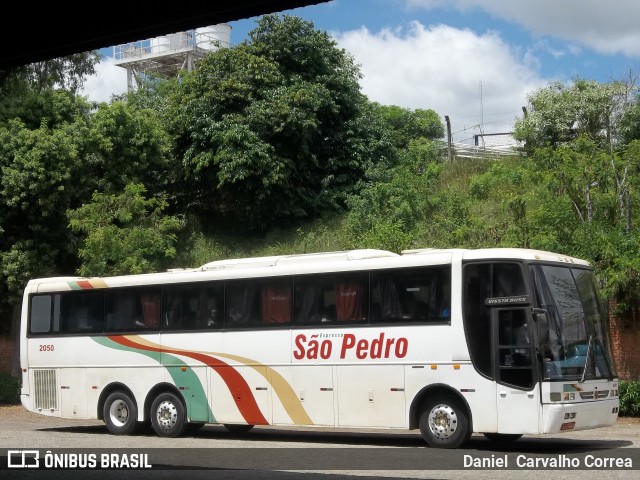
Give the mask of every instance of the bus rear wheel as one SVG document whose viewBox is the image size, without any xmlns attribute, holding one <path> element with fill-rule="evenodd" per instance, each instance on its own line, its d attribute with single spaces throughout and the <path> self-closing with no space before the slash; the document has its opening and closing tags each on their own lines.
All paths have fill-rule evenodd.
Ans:
<svg viewBox="0 0 640 480">
<path fill-rule="evenodd" d="M 129 435 L 135 432 L 138 425 L 137 420 L 138 411 L 135 401 L 127 394 L 120 391 L 109 394 L 103 406 L 103 418 L 110 433 L 117 435 Z"/>
<path fill-rule="evenodd" d="M 181 400 L 175 394 L 168 392 L 159 394 L 151 405 L 150 414 L 151 425 L 158 436 L 167 437 L 179 437 L 185 430 L 187 425 L 185 408 Z"/>
<path fill-rule="evenodd" d="M 438 395 L 426 401 L 423 406 L 419 421 L 419 426 L 423 437 L 429 446 L 436 448 L 456 448 L 460 446 L 468 440 L 471 434 L 468 416 L 466 412 L 459 401 L 449 395 Z"/>
</svg>

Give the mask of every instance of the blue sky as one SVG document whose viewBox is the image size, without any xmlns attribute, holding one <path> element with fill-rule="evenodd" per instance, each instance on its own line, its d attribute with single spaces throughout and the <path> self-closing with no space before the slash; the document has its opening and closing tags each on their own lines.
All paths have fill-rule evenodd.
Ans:
<svg viewBox="0 0 640 480">
<path fill-rule="evenodd" d="M 522 52 L 530 51 L 536 55 L 540 62 L 540 75 L 546 78 L 571 78 L 577 75 L 605 82 L 619 74 L 624 67 L 639 63 L 640 58 L 626 58 L 622 51 L 612 54 L 599 54 L 591 48 L 585 48 L 570 31 L 580 25 L 567 25 L 566 39 L 552 34 L 536 33 L 531 26 L 498 15 L 486 7 L 500 2 L 413 1 L 399 0 L 335 0 L 325 3 L 280 12 L 284 14 L 299 16 L 314 23 L 315 27 L 336 34 L 365 28 L 374 34 L 386 29 L 401 30 L 405 36 L 415 21 L 425 26 L 446 25 L 461 30 L 468 29 L 480 34 L 495 30 L 513 48 Z M 554 3 L 565 2 L 576 8 L 589 8 L 589 1 L 557 0 L 553 2 L 521 0 L 502 0 L 502 3 L 527 4 L 538 3 L 540 13 L 546 16 L 544 4 L 548 5 L 548 15 L 554 15 Z M 229 23 L 233 28 L 232 43 L 236 44 L 245 39 L 256 24 L 257 17 Z M 631 5 L 636 13 L 640 13 L 632 1 L 615 0 L 609 7 Z M 640 24 L 637 32 L 640 36 Z"/>
<path fill-rule="evenodd" d="M 455 141 L 466 142 L 476 134 L 509 131 L 527 103 L 527 95 L 555 81 L 568 82 L 577 77 L 603 82 L 626 78 L 630 71 L 640 72 L 640 1 L 634 0 L 408 0 L 334 0 L 329 2 L 281 12 L 311 21 L 316 28 L 329 32 L 339 45 L 352 55 L 363 73 L 362 90 L 372 101 L 412 108 L 432 108 L 442 117 L 450 115 Z M 107 58 L 95 78 L 88 80 L 85 93 L 90 99 L 104 101 L 126 89 L 126 76 L 122 68 L 113 66 Z M 256 18 L 231 22 L 231 45 L 242 42 L 256 25 Z"/>
</svg>

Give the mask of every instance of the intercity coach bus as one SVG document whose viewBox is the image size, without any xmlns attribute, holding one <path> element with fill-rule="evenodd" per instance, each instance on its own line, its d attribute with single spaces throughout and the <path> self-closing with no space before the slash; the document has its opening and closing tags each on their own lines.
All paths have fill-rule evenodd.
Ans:
<svg viewBox="0 0 640 480">
<path fill-rule="evenodd" d="M 132 434 L 141 423 L 150 423 L 157 435 L 173 438 L 208 424 L 222 424 L 232 432 L 245 432 L 258 425 L 418 429 L 431 447 L 457 448 L 475 432 L 494 440 L 513 440 L 523 435 L 553 433 L 614 425 L 619 411 L 618 384 L 609 344 L 607 319 L 590 264 L 585 261 L 555 253 L 523 249 L 426 249 L 396 252 L 362 250 L 215 261 L 198 268 L 139 275 L 96 278 L 62 277 L 30 280 L 24 292 L 21 329 L 22 403 L 28 411 L 65 418 L 102 419 L 111 434 Z"/>
</svg>

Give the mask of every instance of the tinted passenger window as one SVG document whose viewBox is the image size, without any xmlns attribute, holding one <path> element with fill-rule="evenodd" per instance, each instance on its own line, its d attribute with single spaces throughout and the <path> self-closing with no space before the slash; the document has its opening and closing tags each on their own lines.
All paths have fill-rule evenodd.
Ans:
<svg viewBox="0 0 640 480">
<path fill-rule="evenodd" d="M 65 333 L 83 333 L 102 332 L 103 328 L 104 308 L 104 292 L 75 292 L 61 295 L 60 310 L 60 332 Z"/>
<path fill-rule="evenodd" d="M 373 322 L 441 322 L 450 320 L 451 297 L 450 290 L 450 267 L 437 267 L 435 268 L 424 268 L 373 272 L 371 278 L 371 317 Z"/>
<path fill-rule="evenodd" d="M 105 309 L 106 315 L 106 330 L 110 332 L 135 331 L 146 330 L 157 330 L 160 326 L 161 300 L 161 290 L 158 286 L 154 288 L 116 289 L 108 291 L 106 295 Z"/>
<path fill-rule="evenodd" d="M 223 294 L 224 290 L 222 284 L 209 284 L 196 284 L 181 286 L 169 286 L 164 288 L 164 301 L 163 330 L 169 330 L 217 329 L 222 327 L 224 300 Z"/>
<path fill-rule="evenodd" d="M 361 273 L 348 273 L 344 274 L 328 274 L 314 275 L 295 277 L 295 313 L 296 323 L 303 325 L 340 323 L 345 322 L 366 322 L 368 317 L 368 275 Z"/>
<path fill-rule="evenodd" d="M 52 300 L 52 295 L 40 295 L 31 297 L 30 314 L 30 333 L 46 333 L 50 332 L 51 328 Z"/>
</svg>

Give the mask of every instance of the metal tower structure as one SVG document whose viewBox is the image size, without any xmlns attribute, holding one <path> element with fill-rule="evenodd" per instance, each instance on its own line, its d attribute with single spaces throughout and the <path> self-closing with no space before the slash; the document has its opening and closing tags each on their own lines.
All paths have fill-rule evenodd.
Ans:
<svg viewBox="0 0 640 480">
<path fill-rule="evenodd" d="M 228 48 L 230 44 L 231 25 L 219 24 L 213 26 L 209 26 L 115 46 L 113 48 L 113 56 L 115 64 L 127 70 L 127 83 L 129 91 L 139 86 L 146 78 L 153 77 L 169 78 L 177 75 L 179 71 L 184 70 L 191 71 L 197 62 L 210 52 L 222 48 Z"/>
</svg>

